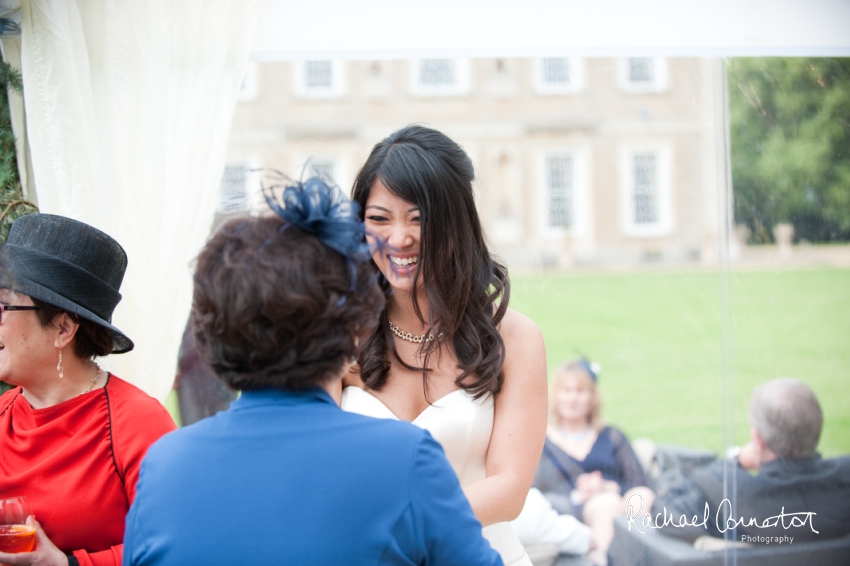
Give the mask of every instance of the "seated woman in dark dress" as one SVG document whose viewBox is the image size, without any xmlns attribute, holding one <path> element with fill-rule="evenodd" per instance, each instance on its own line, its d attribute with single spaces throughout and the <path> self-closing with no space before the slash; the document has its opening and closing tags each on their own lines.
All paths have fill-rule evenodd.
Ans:
<svg viewBox="0 0 850 566">
<path fill-rule="evenodd" d="M 600 398 L 597 386 L 597 373 L 586 359 L 565 364 L 558 369 L 551 385 L 550 404 L 550 418 L 545 445 L 536 473 L 533 486 L 540 490 L 560 513 L 573 514 L 591 528 L 597 547 L 590 557 L 598 563 L 603 563 L 613 534 L 613 517 L 625 514 L 628 497 L 637 492 L 644 498 L 644 510 L 651 506 L 655 495 L 645 486 L 646 479 L 639 462 L 626 437 L 619 429 L 604 425 L 600 415 Z"/>
</svg>

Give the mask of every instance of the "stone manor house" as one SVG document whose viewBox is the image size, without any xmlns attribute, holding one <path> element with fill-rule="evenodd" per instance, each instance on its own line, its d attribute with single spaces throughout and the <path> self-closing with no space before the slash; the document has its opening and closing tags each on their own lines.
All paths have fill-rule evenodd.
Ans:
<svg viewBox="0 0 850 566">
<path fill-rule="evenodd" d="M 724 81 L 710 60 L 694 58 L 590 58 L 566 57 L 341 61 L 252 62 L 243 83 L 233 125 L 217 212 L 224 214 L 254 208 L 261 203 L 256 168 L 270 167 L 297 177 L 307 163 L 308 172 L 332 179 L 348 194 L 356 172 L 375 143 L 394 130 L 414 122 L 441 129 L 465 148 L 476 168 L 476 197 L 491 246 L 512 268 L 568 267 L 572 265 L 635 265 L 648 262 L 715 262 L 717 257 L 718 197 L 725 181 L 723 136 L 717 133 L 716 99 Z"/>
</svg>

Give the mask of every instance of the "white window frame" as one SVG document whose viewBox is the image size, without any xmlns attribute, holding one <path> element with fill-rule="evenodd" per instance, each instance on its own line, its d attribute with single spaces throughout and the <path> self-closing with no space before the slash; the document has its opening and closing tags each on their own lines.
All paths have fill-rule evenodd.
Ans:
<svg viewBox="0 0 850 566">
<path fill-rule="evenodd" d="M 345 62 L 341 60 L 324 60 L 299 61 L 294 64 L 294 74 L 295 92 L 296 96 L 303 98 L 323 99 L 336 98 L 343 96 L 345 93 Z M 319 61 L 326 62 L 330 62 L 331 70 L 331 85 L 328 87 L 308 87 L 306 83 L 306 68 L 308 64 Z"/>
<path fill-rule="evenodd" d="M 622 213 L 621 217 L 624 235 L 634 237 L 657 237 L 669 235 L 674 230 L 672 187 L 673 169 L 672 144 L 666 143 L 646 143 L 629 145 L 622 148 L 620 154 L 621 199 Z M 637 223 L 635 219 L 634 162 L 635 156 L 647 153 L 656 153 L 658 166 L 657 209 L 658 217 L 655 223 Z"/>
<path fill-rule="evenodd" d="M 669 86 L 668 75 L 668 66 L 667 59 L 663 57 L 628 57 L 619 59 L 618 64 L 619 86 L 624 92 L 631 93 L 643 93 L 662 92 L 667 90 Z M 638 58 L 647 59 L 652 59 L 655 72 L 654 81 L 646 83 L 635 83 L 629 80 L 629 60 Z"/>
<path fill-rule="evenodd" d="M 539 214 L 538 221 L 541 234 L 544 238 L 551 239 L 561 238 L 566 233 L 575 238 L 582 237 L 586 234 L 588 227 L 588 183 L 587 150 L 581 147 L 573 146 L 562 146 L 558 147 L 547 148 L 539 152 L 538 159 Z M 549 217 L 550 189 L 548 185 L 548 176 L 547 165 L 550 158 L 557 156 L 569 156 L 573 161 L 572 206 L 570 224 L 568 228 L 549 225 Z"/>
<path fill-rule="evenodd" d="M 469 59 L 441 57 L 436 57 L 429 59 L 416 59 L 410 61 L 410 88 L 412 93 L 419 96 L 462 96 L 467 94 L 470 89 L 470 68 Z M 443 59 L 453 61 L 455 66 L 456 80 L 453 84 L 447 85 L 426 85 L 421 83 L 421 70 L 423 61 L 433 59 Z"/>
<path fill-rule="evenodd" d="M 251 61 L 247 65 L 245 74 L 239 89 L 236 101 L 243 102 L 254 100 L 257 96 L 258 92 L 258 63 Z"/>
<path fill-rule="evenodd" d="M 585 86 L 585 70 L 584 59 L 580 57 L 554 57 L 550 58 L 538 58 L 534 59 L 533 70 L 533 83 L 535 90 L 538 94 L 550 95 L 563 94 L 571 94 L 579 92 L 583 90 Z M 570 81 L 567 83 L 549 83 L 544 80 L 544 73 L 545 59 L 567 59 L 570 72 Z"/>
</svg>

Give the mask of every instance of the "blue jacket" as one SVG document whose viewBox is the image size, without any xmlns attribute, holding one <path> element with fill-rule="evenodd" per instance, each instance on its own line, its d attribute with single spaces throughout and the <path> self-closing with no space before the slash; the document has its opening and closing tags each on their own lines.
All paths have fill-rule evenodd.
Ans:
<svg viewBox="0 0 850 566">
<path fill-rule="evenodd" d="M 499 555 L 489 547 L 440 445 L 425 431 L 407 423 L 366 417 L 341 411 L 326 392 L 318 388 L 300 392 L 269 390 L 244 393 L 229 410 L 163 437 L 151 447 L 141 467 L 136 498 L 126 519 L 124 565 L 170 564 L 381 565 L 502 565 Z"/>
</svg>

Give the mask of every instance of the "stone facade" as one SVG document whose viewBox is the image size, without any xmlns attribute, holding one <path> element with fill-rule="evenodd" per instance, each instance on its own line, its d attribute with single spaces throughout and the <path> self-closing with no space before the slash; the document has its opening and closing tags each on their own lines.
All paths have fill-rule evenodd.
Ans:
<svg viewBox="0 0 850 566">
<path fill-rule="evenodd" d="M 311 171 L 332 176 L 346 193 L 372 146 L 392 131 L 411 123 L 429 125 L 445 132 L 464 147 L 476 165 L 479 209 L 494 250 L 513 268 L 582 265 L 636 264 L 643 262 L 715 262 L 717 257 L 718 201 L 725 183 L 725 139 L 722 125 L 722 69 L 716 61 L 692 58 L 551 58 L 277 62 L 252 63 L 235 113 L 220 208 L 227 211 L 257 205 L 257 180 L 245 179 L 244 170 L 270 166 L 297 177 L 309 159 Z"/>
</svg>

